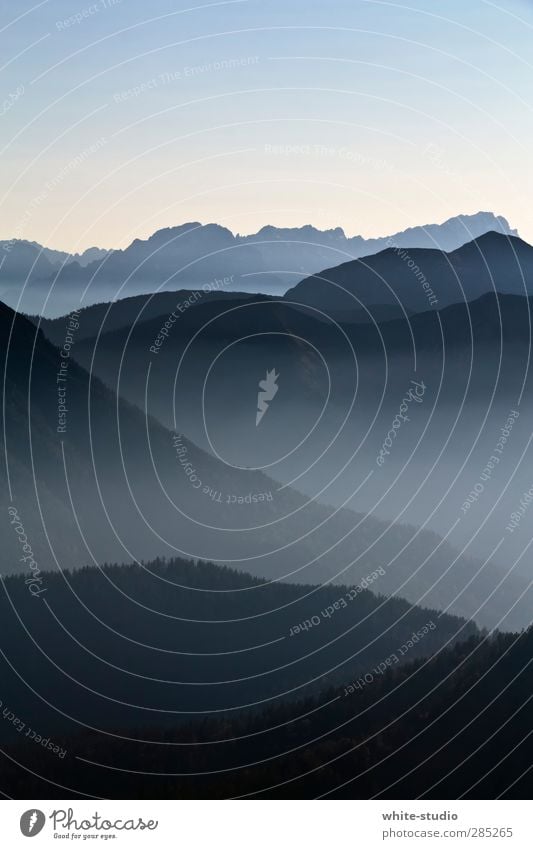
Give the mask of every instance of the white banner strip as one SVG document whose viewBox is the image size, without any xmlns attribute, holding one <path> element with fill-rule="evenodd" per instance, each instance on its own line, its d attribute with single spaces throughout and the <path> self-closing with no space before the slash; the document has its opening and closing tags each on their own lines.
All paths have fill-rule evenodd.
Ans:
<svg viewBox="0 0 533 849">
<path fill-rule="evenodd" d="M 525 801 L 430 801 L 168 801 L 41 801 L 29 800 L 0 802 L 0 824 L 1 844 L 7 848 L 28 846 L 28 840 L 35 837 L 35 847 L 57 846 L 68 840 L 85 845 L 107 845 L 125 847 L 186 847 L 192 849 L 281 849 L 300 846 L 309 849 L 341 846 L 366 848 L 379 847 L 479 846 L 524 849 L 531 847 L 530 803 Z"/>
</svg>

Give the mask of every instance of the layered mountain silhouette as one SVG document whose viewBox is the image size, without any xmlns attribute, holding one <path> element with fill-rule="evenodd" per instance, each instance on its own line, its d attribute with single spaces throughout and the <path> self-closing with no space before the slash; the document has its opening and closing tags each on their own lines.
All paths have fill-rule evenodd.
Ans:
<svg viewBox="0 0 533 849">
<path fill-rule="evenodd" d="M 160 230 L 145 240 L 135 239 L 127 249 L 108 252 L 92 249 L 70 260 L 60 252 L 42 249 L 30 242 L 3 243 L 6 258 L 0 272 L 0 297 L 12 306 L 17 306 L 24 285 L 24 294 L 20 303 L 21 311 L 53 316 L 81 306 L 142 293 L 151 293 L 164 289 L 194 288 L 200 286 L 225 291 L 262 292 L 273 295 L 281 295 L 300 278 L 355 258 L 376 253 L 391 244 L 408 248 L 431 248 L 450 251 L 490 230 L 507 235 L 516 235 L 505 219 L 486 212 L 468 216 L 458 216 L 440 224 L 414 228 L 379 239 L 365 239 L 359 236 L 347 237 L 341 228 L 321 231 L 309 225 L 299 228 L 264 227 L 256 234 L 242 237 L 219 225 L 194 222 Z"/>
<path fill-rule="evenodd" d="M 192 297 L 193 293 L 190 289 L 132 296 L 109 302 L 103 302 L 79 309 L 79 325 L 76 338 L 81 340 L 96 336 L 100 333 L 115 330 L 128 329 L 138 323 L 154 319 L 165 318 L 181 304 L 187 310 L 200 304 L 219 301 L 229 306 L 242 300 L 243 293 L 235 292 L 213 291 L 204 292 L 200 290 Z M 29 316 L 30 319 L 42 329 L 46 337 L 56 345 L 60 345 L 64 337 L 65 315 L 54 318 L 45 318 L 41 316 Z M 361 311 L 360 320 L 369 320 L 365 313 Z"/>
<path fill-rule="evenodd" d="M 55 318 L 25 317 L 0 302 L 0 365 L 4 379 L 0 453 L 6 484 L 0 496 L 4 522 L 0 611 L 2 624 L 0 741 L 7 750 L 5 785 L 13 798 L 63 798 L 66 785 L 77 793 L 120 798 L 335 797 L 434 798 L 528 796 L 532 632 L 530 627 L 532 598 L 527 540 L 504 526 L 520 502 L 525 528 L 533 403 L 530 367 L 533 249 L 496 221 L 500 232 L 482 233 L 460 245 L 461 229 L 490 223 L 477 216 L 393 237 L 385 251 L 330 267 L 323 259 L 340 253 L 343 231 L 329 231 L 308 251 L 317 231 L 265 229 L 251 237 L 236 237 L 218 226 L 185 225 L 119 251 L 71 263 L 28 244 L 18 246 L 44 275 L 29 286 L 44 295 L 51 273 L 72 307 L 82 287 L 101 293 L 103 301 Z M 322 263 L 284 296 L 283 290 L 314 256 Z M 204 287 L 205 275 L 223 257 L 225 272 Z M 26 741 L 20 731 L 33 730 L 53 746 Z M 269 294 L 253 292 L 252 277 L 261 278 Z M 423 242 L 439 238 L 438 249 Z"/>
<path fill-rule="evenodd" d="M 480 212 L 472 215 L 461 215 L 451 218 L 440 224 L 431 224 L 414 227 L 381 238 L 366 238 L 359 236 L 347 237 L 342 228 L 321 231 L 311 226 L 296 228 L 278 228 L 270 226 L 263 227 L 257 234 L 242 238 L 262 246 L 261 250 L 266 254 L 265 259 L 277 253 L 280 268 L 286 266 L 297 274 L 305 270 L 305 253 L 306 245 L 315 245 L 316 249 L 327 248 L 331 251 L 346 251 L 354 258 L 366 256 L 382 251 L 392 243 L 400 247 L 438 249 L 448 253 L 488 232 L 493 231 L 508 235 L 518 236 L 517 231 L 511 228 L 506 219 L 489 212 Z M 321 255 L 324 260 L 328 260 L 328 253 L 323 250 Z M 322 262 L 320 267 L 327 267 L 328 262 Z M 298 251 L 302 257 L 298 261 Z"/>
<path fill-rule="evenodd" d="M 69 254 L 69 253 L 44 247 L 37 242 L 20 239 L 0 241 L 0 258 L 2 262 L 0 270 L 0 290 L 21 289 L 24 285 L 36 280 L 48 279 L 64 265 L 74 264 L 84 267 L 93 262 L 100 261 L 110 252 L 96 247 L 91 247 L 80 253 Z"/>
<path fill-rule="evenodd" d="M 378 565 L 386 572 L 380 579 L 380 592 L 402 595 L 413 602 L 452 611 L 493 627 L 497 623 L 520 627 L 529 621 L 527 582 L 511 576 L 495 590 L 500 581 L 498 569 L 488 563 L 483 567 L 460 555 L 433 533 L 383 521 L 374 516 L 330 507 L 290 486 L 283 486 L 261 471 L 243 468 L 198 448 L 187 436 L 174 434 L 153 418 L 150 378 L 137 365 L 137 384 L 145 384 L 147 393 L 139 408 L 117 397 L 114 390 L 122 391 L 110 357 L 106 381 L 112 389 L 69 359 L 65 384 L 56 382 L 64 357 L 29 321 L 3 307 L 0 313 L 6 377 L 5 445 L 12 503 L 8 491 L 3 494 L 4 513 L 11 504 L 16 507 L 41 569 L 80 567 L 87 563 L 179 555 L 215 560 L 248 571 L 263 578 L 311 583 L 337 582 L 356 584 Z M 257 384 L 249 372 L 250 394 L 239 395 L 241 408 L 249 407 L 252 430 L 274 427 L 259 434 L 268 444 L 279 423 L 275 411 L 284 409 L 283 386 L 259 428 L 255 427 Z M 6 519 L 5 570 L 27 571 L 21 559 L 19 540 Z M 179 386 L 176 399 L 178 409 L 188 410 L 192 400 Z M 65 388 L 66 417 L 58 418 L 58 385 Z M 354 465 L 353 490 L 361 478 Z M 191 316 L 200 314 L 199 307 L 189 311 Z"/>
<path fill-rule="evenodd" d="M 75 353 L 80 362 L 137 406 L 148 404 L 150 412 L 167 428 L 177 426 L 211 455 L 214 450 L 234 465 L 252 467 L 273 463 L 271 475 L 326 504 L 349 504 L 360 513 L 378 506 L 380 516 L 416 524 L 431 513 L 431 527 L 444 535 L 454 525 L 454 543 L 468 543 L 474 556 L 490 556 L 523 493 L 529 489 L 528 464 L 520 461 L 529 439 L 528 420 L 531 413 L 531 300 L 520 296 L 486 294 L 473 301 L 383 322 L 375 306 L 368 309 L 376 324 L 327 319 L 325 311 L 295 306 L 291 299 L 274 299 L 256 295 L 199 296 L 183 313 L 178 309 L 191 297 L 180 291 L 171 302 L 166 294 L 90 308 L 80 315 L 80 327 L 96 334 L 78 341 Z M 386 462 L 380 468 L 375 462 L 412 380 L 425 383 L 424 401 L 408 414 L 408 427 L 402 427 Z M 461 507 L 482 473 L 512 410 L 518 412 L 512 434 L 483 494 L 464 516 Z M 279 390 L 259 428 L 254 425 L 258 384 L 273 367 L 280 375 Z M 506 554 L 520 558 L 514 569 L 528 573 L 520 534 L 506 534 Z M 61 319 L 45 323 L 45 332 L 58 342 L 64 326 Z M 167 312 L 144 321 L 145 315 L 157 311 L 160 297 Z M 171 311 L 178 316 L 160 338 Z"/>
</svg>

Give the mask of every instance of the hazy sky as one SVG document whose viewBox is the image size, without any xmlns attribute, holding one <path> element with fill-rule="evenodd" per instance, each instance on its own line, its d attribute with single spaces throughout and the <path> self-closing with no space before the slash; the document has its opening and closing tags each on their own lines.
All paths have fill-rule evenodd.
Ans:
<svg viewBox="0 0 533 849">
<path fill-rule="evenodd" d="M 391 0 L 240 0 L 205 4 L 194 0 L 48 0 L 37 2 L 2 0 L 0 4 L 1 132 L 0 238 L 22 237 L 71 251 L 94 245 L 118 248 L 159 228 L 188 221 L 219 222 L 238 232 L 254 232 L 267 222 L 285 227 L 311 223 L 322 228 L 342 226 L 349 235 L 375 236 L 485 208 L 506 216 L 525 238 L 533 242 L 531 154 L 533 139 L 533 3 L 525 0 L 410 0 L 405 4 Z"/>
</svg>

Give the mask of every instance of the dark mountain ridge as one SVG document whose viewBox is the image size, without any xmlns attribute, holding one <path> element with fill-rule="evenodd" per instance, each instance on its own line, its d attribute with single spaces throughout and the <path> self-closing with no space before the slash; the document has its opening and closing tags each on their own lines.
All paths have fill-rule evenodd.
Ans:
<svg viewBox="0 0 533 849">
<path fill-rule="evenodd" d="M 517 237 L 491 231 L 449 253 L 433 249 L 407 249 L 390 247 L 376 255 L 355 260 L 330 268 L 303 280 L 285 294 L 286 299 L 319 309 L 336 311 L 359 308 L 372 304 L 400 305 L 414 312 L 422 312 L 432 309 L 441 309 L 455 303 L 470 302 L 489 292 L 528 296 L 533 295 L 533 248 Z"/>
</svg>

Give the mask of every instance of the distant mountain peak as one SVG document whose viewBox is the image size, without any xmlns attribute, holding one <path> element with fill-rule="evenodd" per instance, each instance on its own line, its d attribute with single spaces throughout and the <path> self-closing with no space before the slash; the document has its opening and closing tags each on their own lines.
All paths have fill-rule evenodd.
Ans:
<svg viewBox="0 0 533 849">
<path fill-rule="evenodd" d="M 82 302 L 86 305 L 138 294 L 148 294 L 161 290 L 193 289 L 205 286 L 223 286 L 224 290 L 282 295 L 299 280 L 358 258 L 376 255 L 392 246 L 412 251 L 423 248 L 450 253 L 490 231 L 509 237 L 518 236 L 504 217 L 484 210 L 476 213 L 459 215 L 442 223 L 413 227 L 388 237 L 366 239 L 361 236 L 347 236 L 341 227 L 322 230 L 308 223 L 298 227 L 281 228 L 268 224 L 252 235 L 235 234 L 222 224 L 192 221 L 158 230 L 145 239 L 135 239 L 126 249 L 106 252 L 93 249 L 73 257 L 26 242 L 14 242 L 6 247 L 4 260 L 0 273 L 0 296 L 26 313 L 37 314 L 45 307 L 48 316 L 65 313 Z M 53 281 L 53 295 L 48 296 Z M 23 300 L 18 302 L 23 288 Z"/>
<path fill-rule="evenodd" d="M 273 225 L 264 225 L 257 233 L 246 236 L 242 236 L 239 238 L 252 240 L 258 237 L 265 237 L 281 239 L 291 237 L 317 237 L 337 238 L 343 240 L 347 239 L 343 228 L 337 227 L 325 230 L 321 230 L 310 223 L 296 227 L 277 227 Z"/>
</svg>

